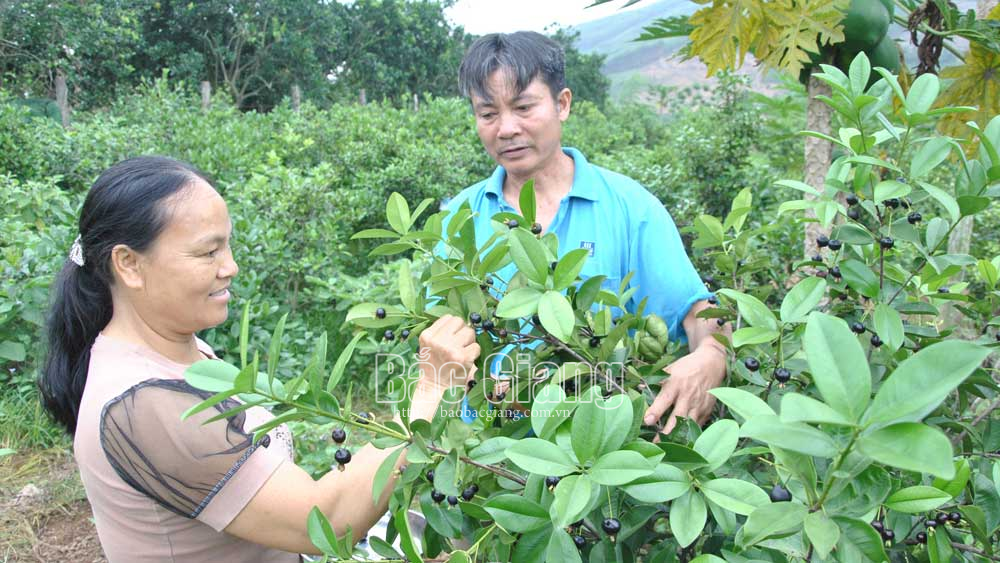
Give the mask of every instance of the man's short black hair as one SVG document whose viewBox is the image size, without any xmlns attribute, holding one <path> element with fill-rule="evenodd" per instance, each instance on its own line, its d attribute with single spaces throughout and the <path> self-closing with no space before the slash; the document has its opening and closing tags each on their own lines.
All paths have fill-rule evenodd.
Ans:
<svg viewBox="0 0 1000 563">
<path fill-rule="evenodd" d="M 486 35 L 478 39 L 471 45 L 462 62 L 459 71 L 459 87 L 462 95 L 470 99 L 473 94 L 483 99 L 492 99 L 486 85 L 491 75 L 498 70 L 503 71 L 518 93 L 523 92 L 536 77 L 540 78 L 548 87 L 554 99 L 565 87 L 565 57 L 563 49 L 557 42 L 537 32 L 521 31 L 510 34 L 496 33 Z"/>
</svg>

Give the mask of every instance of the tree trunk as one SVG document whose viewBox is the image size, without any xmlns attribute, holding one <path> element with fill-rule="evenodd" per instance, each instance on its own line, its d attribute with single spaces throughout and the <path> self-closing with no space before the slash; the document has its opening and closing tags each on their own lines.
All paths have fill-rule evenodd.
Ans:
<svg viewBox="0 0 1000 563">
<path fill-rule="evenodd" d="M 367 104 L 366 91 L 363 87 L 360 91 L 359 96 L 359 100 L 361 105 L 365 105 Z"/>
<path fill-rule="evenodd" d="M 60 68 L 57 72 L 55 81 L 56 95 L 56 101 L 59 108 L 63 127 L 65 128 L 69 127 L 70 121 L 70 108 L 68 100 L 68 92 L 65 74 Z"/>
<path fill-rule="evenodd" d="M 832 160 L 832 144 L 828 141 L 810 136 L 805 138 L 804 165 L 805 182 L 820 191 L 824 191 L 825 179 Z M 820 95 L 832 96 L 831 86 L 811 76 L 808 87 L 808 96 L 806 116 L 807 120 L 806 129 L 832 136 L 832 109 L 815 98 Z M 805 227 L 804 256 L 811 256 L 817 254 L 819 249 L 816 244 L 817 237 L 821 234 L 829 234 L 819 223 L 809 222 Z M 810 218 L 816 218 L 815 212 L 807 209 L 806 216 Z M 816 201 L 816 197 L 806 194 L 804 198 Z"/>
<path fill-rule="evenodd" d="M 293 111 L 297 112 L 300 110 L 301 100 L 301 90 L 298 84 L 294 84 L 291 89 L 291 103 Z"/>
<path fill-rule="evenodd" d="M 203 112 L 207 112 L 210 107 L 211 101 L 211 93 L 212 89 L 210 81 L 203 81 L 200 83 L 201 99 L 201 108 Z"/>
</svg>

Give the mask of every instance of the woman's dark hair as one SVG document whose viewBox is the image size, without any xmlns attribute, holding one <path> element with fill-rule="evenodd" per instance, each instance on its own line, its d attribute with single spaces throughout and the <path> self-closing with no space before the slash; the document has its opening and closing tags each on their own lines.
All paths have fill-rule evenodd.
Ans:
<svg viewBox="0 0 1000 563">
<path fill-rule="evenodd" d="M 521 31 L 511 34 L 495 33 L 482 36 L 473 43 L 462 60 L 459 71 L 459 87 L 461 94 L 471 100 L 473 94 L 485 100 L 493 98 L 487 86 L 490 77 L 497 70 L 504 70 L 513 84 L 517 93 L 523 92 L 537 76 L 547 85 L 554 100 L 565 87 L 565 57 L 563 48 L 555 41 L 537 32 Z"/>
<path fill-rule="evenodd" d="M 110 260 L 111 252 L 116 245 L 122 244 L 140 252 L 148 249 L 165 227 L 170 215 L 164 201 L 198 179 L 211 183 L 206 175 L 189 164 L 165 157 L 143 156 L 119 162 L 102 173 L 88 192 L 80 214 L 79 231 L 83 260 L 82 267 L 67 258 L 54 286 L 54 298 L 47 321 L 48 355 L 38 382 L 43 406 L 72 436 L 75 432 L 78 412 L 88 373 L 91 348 L 99 333 L 109 323 L 113 312 L 111 292 L 113 277 Z"/>
</svg>

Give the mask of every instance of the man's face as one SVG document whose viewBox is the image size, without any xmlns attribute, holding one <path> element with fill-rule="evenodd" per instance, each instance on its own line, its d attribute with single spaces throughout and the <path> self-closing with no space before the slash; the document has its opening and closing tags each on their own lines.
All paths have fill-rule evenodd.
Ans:
<svg viewBox="0 0 1000 563">
<path fill-rule="evenodd" d="M 561 126 L 570 114 L 571 94 L 568 89 L 563 89 L 555 100 L 546 84 L 537 77 L 530 82 L 526 89 L 518 94 L 514 82 L 509 80 L 501 69 L 491 75 L 486 87 L 491 99 L 485 99 L 473 94 L 472 99 L 478 134 L 485 148 L 492 158 L 510 174 L 523 179 L 530 178 L 550 164 L 561 153 Z"/>
</svg>

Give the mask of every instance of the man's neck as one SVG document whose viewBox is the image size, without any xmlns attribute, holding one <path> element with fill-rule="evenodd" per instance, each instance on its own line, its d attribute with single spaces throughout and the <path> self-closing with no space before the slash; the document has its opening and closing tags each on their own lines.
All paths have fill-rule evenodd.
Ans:
<svg viewBox="0 0 1000 563">
<path fill-rule="evenodd" d="M 519 200 L 522 187 L 528 180 L 532 180 L 536 199 L 540 205 L 545 203 L 556 204 L 571 190 L 574 177 L 575 165 L 572 157 L 566 154 L 561 149 L 546 167 L 530 175 L 522 177 L 507 173 L 505 177 L 502 189 L 505 200 L 520 211 Z"/>
</svg>

